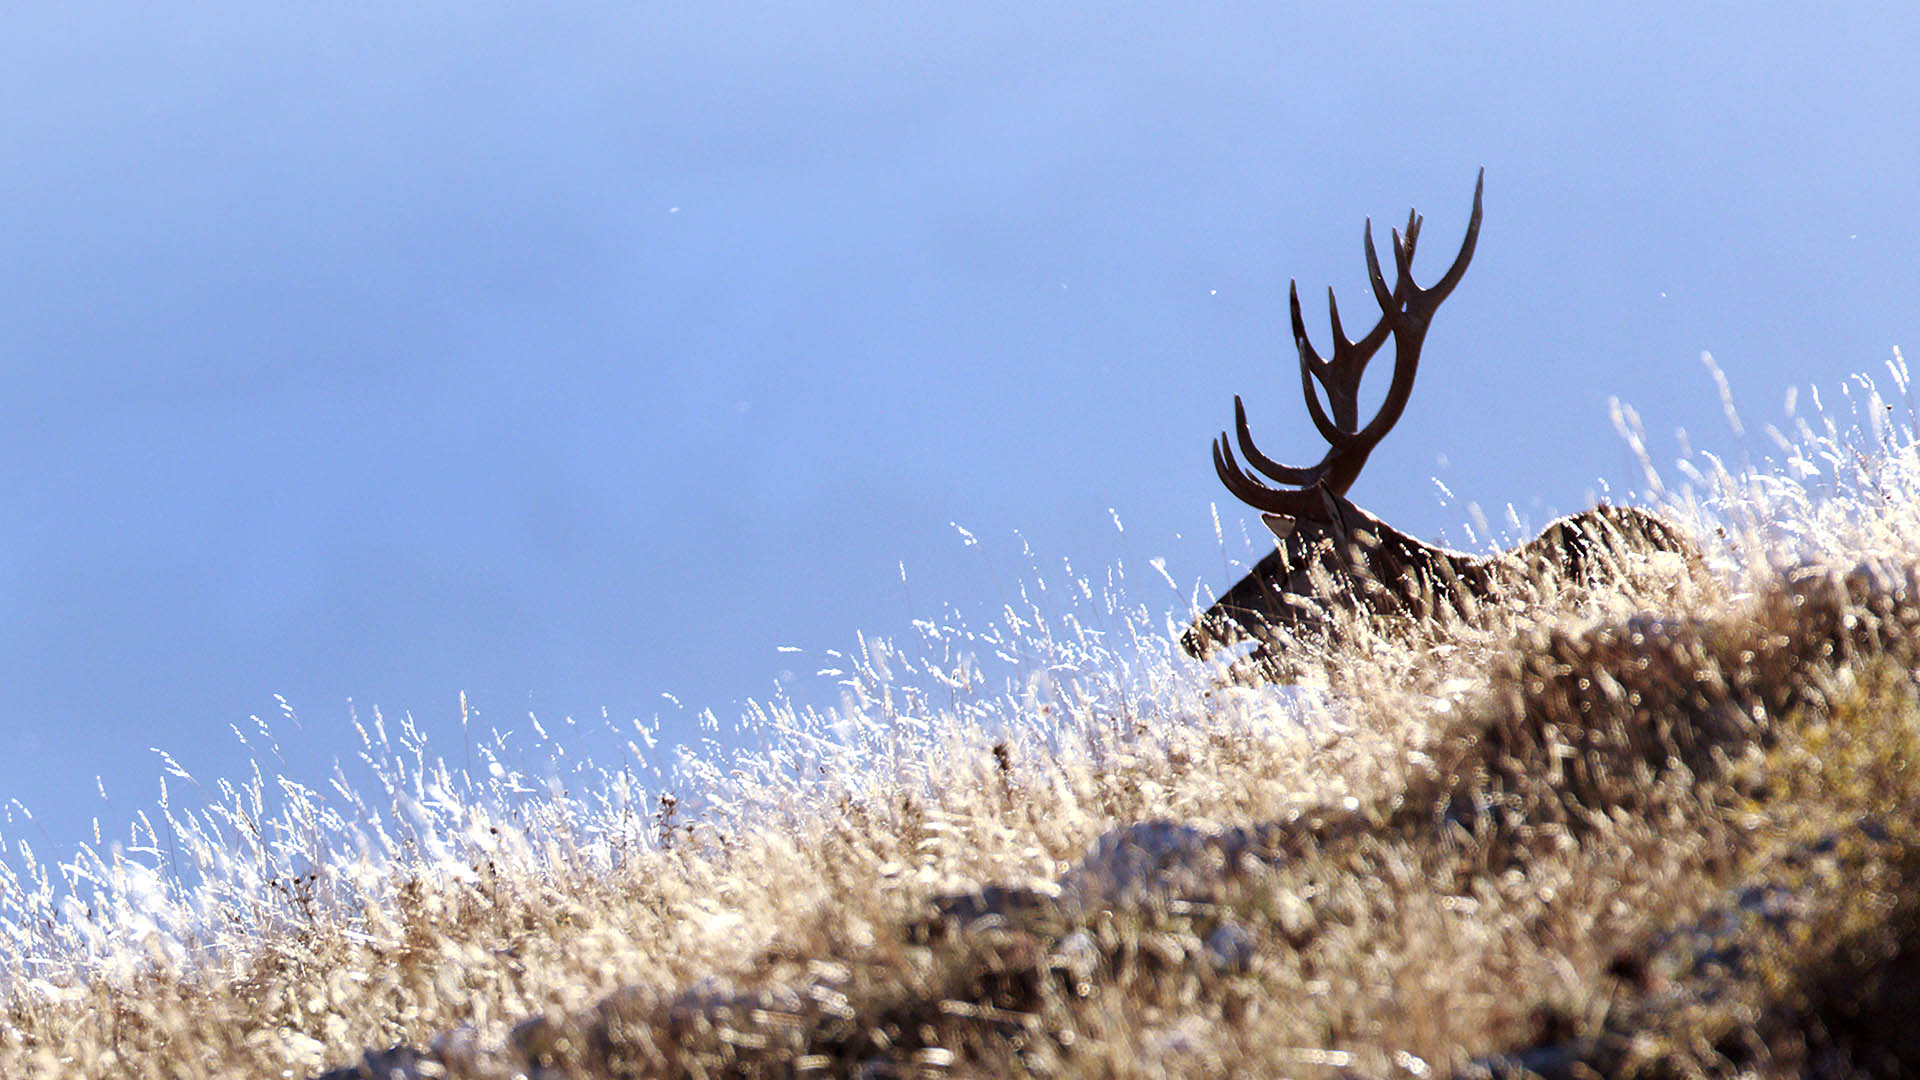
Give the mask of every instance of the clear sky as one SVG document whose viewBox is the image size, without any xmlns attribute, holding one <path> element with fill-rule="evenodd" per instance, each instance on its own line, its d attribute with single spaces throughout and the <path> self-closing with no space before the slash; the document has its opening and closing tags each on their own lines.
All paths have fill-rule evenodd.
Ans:
<svg viewBox="0 0 1920 1080">
<path fill-rule="evenodd" d="M 1253 517 L 1217 488 L 1206 449 L 1243 392 L 1263 443 L 1281 457 L 1317 459 L 1285 333 L 1287 278 L 1298 276 L 1323 343 L 1322 288 L 1336 285 L 1354 325 L 1368 313 L 1359 226 L 1427 212 L 1429 282 L 1459 239 L 1477 167 L 1487 168 L 1486 222 L 1474 266 L 1436 321 L 1411 407 L 1352 495 L 1405 529 L 1460 542 L 1469 503 L 1542 521 L 1639 479 L 1607 416 L 1610 394 L 1639 406 L 1669 459 L 1675 430 L 1738 455 L 1700 352 L 1723 365 L 1751 428 L 1778 417 L 1789 386 L 1837 388 L 1919 342 L 1920 11 L 1910 5 L 1447 5 L 895 3 L 732 4 L 33 4 L 8 12 L 0 58 L 0 801 L 14 800 L 0 833 L 61 851 L 98 815 L 110 837 L 159 794 L 159 745 L 204 783 L 242 774 L 251 714 L 272 719 L 286 759 L 262 764 L 312 783 L 357 748 L 348 707 L 405 714 L 457 754 L 462 690 L 488 726 L 659 715 L 668 741 L 698 737 L 690 714 L 773 691 L 831 701 L 820 655 L 952 606 L 985 616 L 1017 586 L 1023 536 L 1046 574 L 1126 563 L 1135 597 L 1172 610 L 1182 597 L 1142 564 L 1159 556 L 1182 590 L 1229 585 Z M 1225 556 L 1212 530 L 1215 501 L 1232 538 Z"/>
</svg>

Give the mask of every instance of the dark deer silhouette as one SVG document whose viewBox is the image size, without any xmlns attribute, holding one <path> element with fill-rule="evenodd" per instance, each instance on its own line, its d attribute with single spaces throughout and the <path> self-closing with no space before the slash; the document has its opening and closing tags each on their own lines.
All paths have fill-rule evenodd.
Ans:
<svg viewBox="0 0 1920 1080">
<path fill-rule="evenodd" d="M 1268 678 L 1287 678 L 1292 670 L 1283 649 L 1290 640 L 1336 633 L 1332 612 L 1343 607 L 1365 615 L 1423 618 L 1448 610 L 1463 615 L 1504 587 L 1553 575 L 1576 579 L 1611 572 L 1631 553 L 1666 550 L 1697 564 L 1699 554 L 1682 532 L 1647 510 L 1604 505 L 1557 520 L 1533 540 L 1508 553 L 1483 557 L 1441 548 L 1408 535 L 1361 509 L 1345 497 L 1373 450 L 1401 417 L 1409 400 L 1432 315 L 1460 281 L 1473 255 L 1482 219 L 1482 171 L 1464 241 L 1451 267 L 1428 289 L 1415 286 L 1410 270 L 1423 218 L 1411 210 L 1405 231 L 1391 236 L 1397 279 L 1389 289 L 1381 270 L 1369 220 L 1363 233 L 1368 275 L 1382 318 L 1362 338 L 1347 340 L 1331 289 L 1328 298 L 1333 340 L 1331 355 L 1323 360 L 1307 337 L 1296 285 L 1290 290 L 1291 323 L 1308 411 L 1329 449 L 1318 465 L 1286 466 L 1262 454 L 1253 443 L 1243 403 L 1235 396 L 1235 441 L 1222 432 L 1212 447 L 1215 469 L 1228 491 L 1257 510 L 1280 543 L 1196 621 L 1182 637 L 1185 650 L 1203 660 L 1224 645 L 1251 640 L 1256 646 L 1246 659 Z M 1390 336 L 1395 344 L 1392 381 L 1380 409 L 1363 428 L 1358 421 L 1358 389 L 1367 364 Z M 1234 454 L 1234 441 L 1255 470 L 1286 488 L 1271 486 L 1245 471 Z M 1321 404 L 1314 382 L 1325 390 L 1331 412 Z"/>
</svg>

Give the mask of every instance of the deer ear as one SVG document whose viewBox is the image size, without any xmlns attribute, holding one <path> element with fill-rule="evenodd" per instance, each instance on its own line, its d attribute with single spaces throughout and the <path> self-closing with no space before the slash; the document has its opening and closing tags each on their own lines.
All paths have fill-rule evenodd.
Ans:
<svg viewBox="0 0 1920 1080">
<path fill-rule="evenodd" d="M 1297 519 L 1291 516 L 1268 513 L 1262 513 L 1261 519 L 1277 539 L 1284 542 L 1290 538 L 1297 526 Z"/>
</svg>

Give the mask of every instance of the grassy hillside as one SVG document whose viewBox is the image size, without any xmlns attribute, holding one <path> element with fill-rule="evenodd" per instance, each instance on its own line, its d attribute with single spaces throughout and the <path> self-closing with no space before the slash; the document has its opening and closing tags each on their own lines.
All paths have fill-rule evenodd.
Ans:
<svg viewBox="0 0 1920 1080">
<path fill-rule="evenodd" d="M 224 785 L 208 806 L 164 808 L 127 844 L 49 868 L 16 842 L 0 881 L 4 985 L 0 1075 L 132 1077 L 398 1076 L 1041 1075 L 1899 1075 L 1920 1072 L 1920 1045 L 1902 1011 L 1920 987 L 1920 555 L 1920 462 L 1903 365 L 1890 404 L 1862 380 L 1851 390 L 1864 430 L 1823 414 L 1770 437 L 1779 454 L 1734 476 L 1711 462 L 1684 466 L 1693 498 L 1654 495 L 1698 536 L 1709 566 L 1649 557 L 1605 587 L 1533 590 L 1433 632 L 1358 625 L 1311 686 L 1247 686 L 1177 657 L 1166 619 L 1085 580 L 1044 591 L 985 631 L 924 624 L 908 646 L 868 640 L 841 665 L 847 702 L 830 714 L 769 705 L 744 718 L 748 752 L 689 751 L 656 768 L 643 730 L 623 762 L 530 774 L 497 746 L 450 767 L 409 728 L 366 724 L 368 780 L 312 791 L 259 774 Z"/>
</svg>

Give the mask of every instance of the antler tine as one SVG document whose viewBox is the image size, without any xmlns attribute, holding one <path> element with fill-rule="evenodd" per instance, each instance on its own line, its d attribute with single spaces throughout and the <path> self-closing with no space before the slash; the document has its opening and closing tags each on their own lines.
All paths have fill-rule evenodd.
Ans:
<svg viewBox="0 0 1920 1080">
<path fill-rule="evenodd" d="M 1310 342 L 1301 312 L 1297 288 L 1297 281 L 1290 281 L 1289 294 L 1289 305 L 1292 334 L 1303 366 L 1311 366 L 1318 370 L 1323 364 L 1321 358 Z M 1336 317 L 1334 323 L 1334 336 L 1336 352 L 1343 337 Z"/>
<path fill-rule="evenodd" d="M 1327 499 L 1321 495 L 1321 489 L 1316 483 L 1297 490 L 1282 490 L 1271 488 L 1245 473 L 1234 456 L 1224 432 L 1213 444 L 1213 459 L 1217 475 L 1225 487 L 1240 500 L 1262 511 L 1301 519 L 1327 521 L 1331 517 Z"/>
<path fill-rule="evenodd" d="M 1325 473 L 1325 461 L 1314 467 L 1300 467 L 1284 465 L 1262 453 L 1254 445 L 1241 398 L 1236 394 L 1235 401 L 1236 433 L 1240 447 L 1254 467 L 1269 477 L 1279 482 L 1306 487 L 1317 483 Z M 1224 444 L 1224 432 L 1221 437 Z"/>
<path fill-rule="evenodd" d="M 1380 321 L 1360 339 L 1350 341 L 1346 339 L 1339 313 L 1334 290 L 1329 286 L 1328 293 L 1329 318 L 1336 345 L 1336 360 L 1339 353 L 1344 351 L 1354 354 L 1354 365 L 1362 370 L 1392 329 L 1390 325 L 1384 318 Z M 1354 418 L 1344 418 L 1340 421 L 1345 428 L 1350 429 L 1358 423 Z M 1360 375 L 1356 372 L 1351 381 L 1356 388 Z"/>
<path fill-rule="evenodd" d="M 1330 443 L 1345 434 L 1323 408 L 1312 382 L 1315 377 L 1326 388 L 1333 407 L 1349 430 L 1357 426 L 1357 373 L 1359 368 L 1364 367 L 1366 356 L 1361 358 L 1359 365 L 1342 365 L 1342 370 L 1335 370 L 1335 362 L 1351 358 L 1351 343 L 1342 343 L 1336 333 L 1335 361 L 1319 364 L 1317 356 L 1310 358 L 1310 347 L 1303 334 L 1299 339 L 1304 346 L 1300 356 L 1301 387 L 1310 415 L 1315 426 Z M 1334 381 L 1344 371 L 1354 371 L 1355 377 L 1349 380 L 1339 380 L 1346 385 L 1336 385 Z"/>
<path fill-rule="evenodd" d="M 1423 219 L 1415 210 L 1410 209 L 1408 220 L 1405 230 L 1404 242 L 1401 231 L 1395 231 L 1391 234 L 1392 248 L 1395 259 L 1397 279 L 1405 281 L 1409 289 L 1417 291 L 1410 278 L 1410 271 L 1416 245 Z M 1396 287 L 1396 295 L 1400 291 Z"/>
<path fill-rule="evenodd" d="M 1335 377 L 1334 363 L 1352 352 L 1353 344 L 1346 339 L 1340 325 L 1336 309 L 1332 317 L 1335 361 L 1323 361 L 1312 345 L 1306 331 L 1299 301 L 1296 283 L 1290 283 L 1289 304 L 1292 329 L 1299 357 L 1303 393 L 1315 426 L 1323 432 L 1337 429 L 1321 406 L 1318 393 L 1313 386 L 1312 379 L 1316 379 L 1327 388 L 1336 412 L 1341 413 L 1349 428 L 1357 426 L 1357 413 L 1351 408 L 1343 409 L 1345 398 L 1331 380 Z M 1269 475 L 1284 482 L 1294 482 L 1265 469 L 1262 463 L 1264 455 L 1256 456 L 1248 439 L 1243 437 L 1242 446 L 1251 461 Z"/>
<path fill-rule="evenodd" d="M 1331 330 L 1336 349 L 1343 344 L 1351 344 L 1345 335 L 1338 310 L 1336 296 L 1333 288 L 1329 285 L 1328 292 L 1329 316 Z"/>
<path fill-rule="evenodd" d="M 1377 301 L 1384 313 L 1397 307 L 1399 298 L 1399 288 L 1405 281 L 1397 282 L 1394 290 L 1389 291 L 1381 272 L 1375 244 L 1371 235 L 1371 223 L 1370 216 L 1366 221 L 1363 230 L 1364 249 L 1370 283 Z"/>
<path fill-rule="evenodd" d="M 1436 306 L 1449 295 L 1464 274 L 1474 252 L 1482 220 L 1482 198 L 1484 183 L 1484 166 L 1477 177 L 1472 209 L 1469 222 L 1461 248 L 1453 264 L 1433 286 L 1424 291 L 1424 295 L 1432 298 L 1429 304 Z"/>
<path fill-rule="evenodd" d="M 1416 241 L 1424 223 L 1424 216 L 1418 213 L 1417 209 L 1410 207 L 1406 232 L 1406 245 L 1409 262 L 1413 258 Z"/>
</svg>

